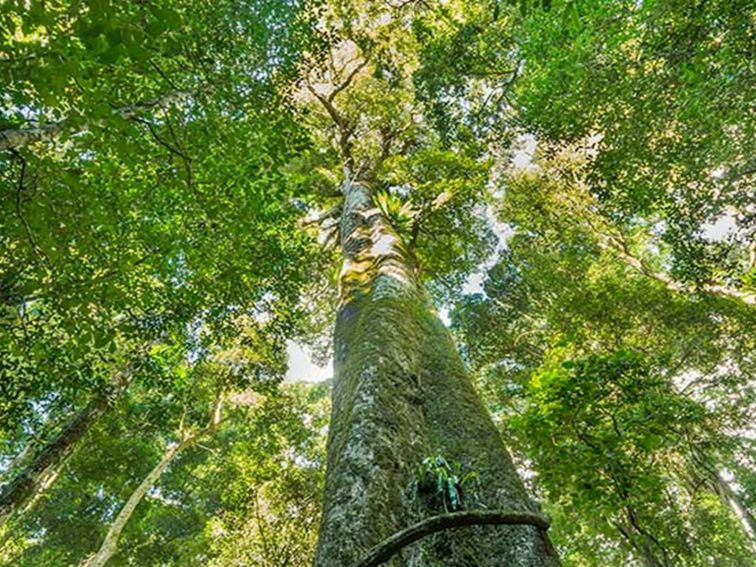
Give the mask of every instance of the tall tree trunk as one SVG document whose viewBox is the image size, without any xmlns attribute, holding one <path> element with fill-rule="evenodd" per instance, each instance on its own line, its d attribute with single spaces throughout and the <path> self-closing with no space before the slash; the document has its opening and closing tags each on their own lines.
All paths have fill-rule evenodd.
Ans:
<svg viewBox="0 0 756 567">
<path fill-rule="evenodd" d="M 323 520 L 315 563 L 317 567 L 350 566 L 365 556 L 367 551 L 395 533 L 423 519 L 444 512 L 417 490 L 418 468 L 424 458 L 437 454 L 469 471 L 477 472 L 478 485 L 466 487 L 464 503 L 467 510 L 506 510 L 514 512 L 536 512 L 536 507 L 527 495 L 498 432 L 481 401 L 475 393 L 448 331 L 434 314 L 426 294 L 421 289 L 411 251 L 374 206 L 369 190 L 363 184 L 346 182 L 342 189 L 345 199 L 340 228 L 343 266 L 340 278 L 340 301 L 335 330 L 335 373 Z M 533 525 L 500 526 L 480 525 L 439 532 L 399 551 L 386 565 L 421 566 L 451 565 L 512 566 L 558 565 L 558 559 L 545 533 Z"/>
<path fill-rule="evenodd" d="M 94 397 L 88 404 L 74 415 L 58 434 L 42 447 L 30 463 L 10 480 L 0 494 L 0 527 L 14 514 L 21 510 L 30 508 L 52 484 L 62 466 L 78 445 L 81 440 L 107 409 L 113 399 L 119 396 L 127 387 L 132 371 L 131 365 L 127 365 L 115 374 L 105 389 Z"/>
<path fill-rule="evenodd" d="M 738 521 L 744 533 L 752 548 L 756 551 L 756 521 L 753 515 L 743 502 L 740 496 L 724 478 L 716 462 L 711 459 L 702 448 L 691 444 L 691 455 L 690 472 L 694 487 L 703 482 L 715 493 L 723 504 L 730 509 Z"/>
</svg>

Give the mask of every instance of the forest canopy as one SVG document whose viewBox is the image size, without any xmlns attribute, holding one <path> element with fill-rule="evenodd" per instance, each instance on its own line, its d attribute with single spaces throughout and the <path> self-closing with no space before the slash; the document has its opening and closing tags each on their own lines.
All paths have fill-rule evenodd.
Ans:
<svg viewBox="0 0 756 567">
<path fill-rule="evenodd" d="M 756 558 L 756 8 L 747 0 L 7 0 L 0 10 L 0 565 L 101 567 L 105 565 L 315 567 L 567 566 L 742 567 Z M 318 382 L 290 354 L 301 349 L 334 371 Z"/>
</svg>

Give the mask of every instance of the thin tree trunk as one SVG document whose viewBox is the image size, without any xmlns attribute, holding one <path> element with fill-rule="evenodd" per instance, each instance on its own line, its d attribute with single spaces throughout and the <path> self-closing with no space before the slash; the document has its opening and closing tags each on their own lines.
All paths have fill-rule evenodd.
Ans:
<svg viewBox="0 0 756 567">
<path fill-rule="evenodd" d="M 752 514 L 749 510 L 743 503 L 740 497 L 730 485 L 722 476 L 720 472 L 716 471 L 713 480 L 714 490 L 721 499 L 732 511 L 740 523 L 743 530 L 750 542 L 752 547 L 756 552 L 756 522 Z"/>
<path fill-rule="evenodd" d="M 186 445 L 179 443 L 171 446 L 166 450 L 160 461 L 149 473 L 131 495 L 111 526 L 95 556 L 90 559 L 84 561 L 83 566 L 88 567 L 102 567 L 109 561 L 116 552 L 121 534 L 136 508 L 150 489 L 177 455 Z"/>
<path fill-rule="evenodd" d="M 708 459 L 706 453 L 699 447 L 691 444 L 691 455 L 690 472 L 694 485 L 699 485 L 702 481 L 716 494 L 724 505 L 729 508 L 737 519 L 752 548 L 756 551 L 756 521 L 750 511 L 743 503 L 739 495 L 724 478 L 716 464 Z"/>
<path fill-rule="evenodd" d="M 437 454 L 477 474 L 478 485 L 467 485 L 464 502 L 466 510 L 506 510 L 512 512 L 537 512 L 537 507 L 528 497 L 499 434 L 483 404 L 476 395 L 448 331 L 438 319 L 419 283 L 412 253 L 373 204 L 369 190 L 363 184 L 346 182 L 342 189 L 345 201 L 341 222 L 342 271 L 340 278 L 340 302 L 335 329 L 335 373 L 323 520 L 315 563 L 316 567 L 348 566 L 358 562 L 375 546 L 400 531 L 440 512 L 417 491 L 417 469 L 424 458 Z M 479 525 L 435 533 L 404 549 L 385 564 L 397 566 L 456 565 L 503 566 L 555 566 L 559 561 L 543 529 L 533 526 Z"/>
<path fill-rule="evenodd" d="M 52 484 L 62 466 L 78 445 L 81 440 L 107 409 L 113 399 L 119 396 L 127 387 L 132 371 L 131 364 L 117 371 L 106 388 L 98 394 L 83 408 L 75 414 L 58 434 L 41 448 L 29 465 L 15 475 L 11 481 L 5 486 L 0 494 L 0 527 L 9 520 L 12 515 L 21 510 L 29 510 Z"/>
<path fill-rule="evenodd" d="M 5 484 L 6 480 L 14 477 L 18 471 L 27 467 L 30 462 L 35 456 L 39 448 L 49 436 L 51 432 L 55 431 L 65 419 L 56 420 L 48 418 L 41 425 L 38 431 L 31 435 L 21 451 L 19 451 L 0 477 L 0 485 Z"/>
<path fill-rule="evenodd" d="M 223 398 L 221 393 L 216 402 L 207 426 L 192 435 L 186 436 L 180 430 L 181 441 L 168 447 L 157 465 L 153 468 L 132 493 L 109 529 L 100 547 L 94 556 L 82 562 L 82 567 L 103 567 L 116 553 L 121 535 L 137 506 L 166 469 L 180 452 L 193 445 L 203 437 L 215 431 L 221 422 L 221 410 Z"/>
</svg>

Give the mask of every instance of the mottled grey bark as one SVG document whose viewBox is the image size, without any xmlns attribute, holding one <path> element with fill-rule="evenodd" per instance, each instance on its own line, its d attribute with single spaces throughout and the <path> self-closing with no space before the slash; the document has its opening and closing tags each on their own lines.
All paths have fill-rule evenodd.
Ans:
<svg viewBox="0 0 756 567">
<path fill-rule="evenodd" d="M 107 387 L 71 418 L 61 431 L 41 448 L 31 462 L 10 480 L 0 493 L 0 527 L 16 512 L 29 509 L 54 481 L 61 467 L 85 435 L 106 410 L 112 400 L 123 392 L 127 385 L 131 374 L 131 367 L 129 364 L 114 375 Z"/>
<path fill-rule="evenodd" d="M 341 299 L 335 330 L 335 373 L 323 520 L 315 563 L 316 567 L 345 567 L 359 561 L 370 548 L 410 525 L 439 513 L 414 490 L 417 467 L 425 457 L 437 454 L 478 474 L 479 484 L 467 487 L 465 509 L 537 512 L 537 507 L 528 497 L 498 431 L 473 388 L 446 327 L 438 320 L 417 280 L 417 271 L 411 252 L 373 204 L 369 190 L 360 183 L 345 183 L 341 230 L 343 269 L 340 277 Z M 439 532 L 405 548 L 385 564 L 396 566 L 555 566 L 559 563 L 544 531 L 534 526 L 506 526 L 482 525 Z"/>
</svg>

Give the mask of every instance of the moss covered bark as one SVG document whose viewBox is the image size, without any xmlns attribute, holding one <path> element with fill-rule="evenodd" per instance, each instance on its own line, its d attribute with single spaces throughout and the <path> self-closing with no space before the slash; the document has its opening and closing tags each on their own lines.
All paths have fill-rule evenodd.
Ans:
<svg viewBox="0 0 756 567">
<path fill-rule="evenodd" d="M 416 492 L 417 468 L 425 457 L 438 454 L 465 470 L 477 472 L 477 483 L 466 490 L 466 509 L 506 509 L 514 511 L 536 511 L 524 489 L 499 434 L 473 388 L 448 331 L 434 314 L 428 300 L 415 279 L 416 271 L 400 239 L 375 209 L 371 209 L 368 191 L 359 185 L 346 188 L 342 225 L 342 249 L 345 255 L 342 276 L 342 301 L 337 317 L 335 336 L 335 375 L 323 520 L 315 566 L 320 567 L 349 566 L 386 537 L 437 512 Z M 448 566 L 517 566 L 554 565 L 558 563 L 544 532 L 532 526 L 474 526 L 438 533 L 404 549 L 386 565 L 419 567 Z"/>
</svg>

